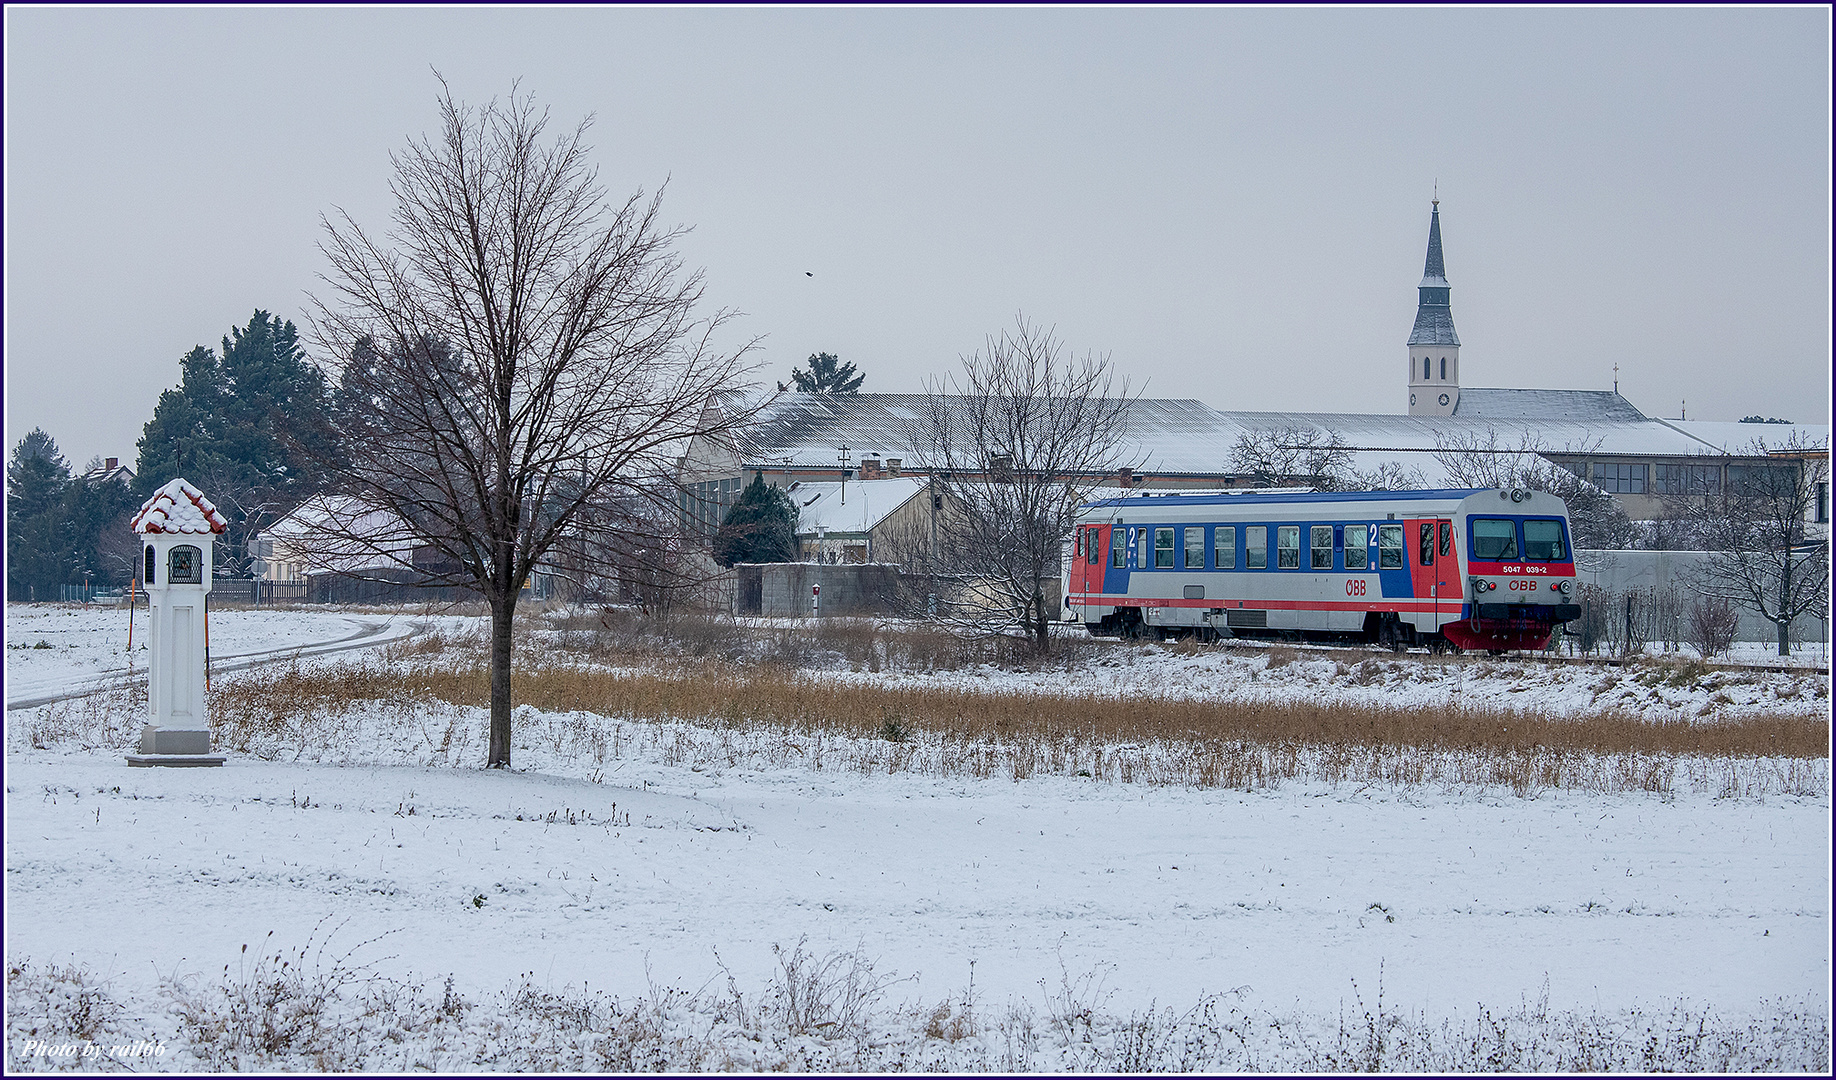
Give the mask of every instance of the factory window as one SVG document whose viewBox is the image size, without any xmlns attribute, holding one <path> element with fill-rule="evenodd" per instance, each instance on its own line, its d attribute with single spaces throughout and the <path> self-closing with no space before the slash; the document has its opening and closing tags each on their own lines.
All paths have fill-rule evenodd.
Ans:
<svg viewBox="0 0 1836 1080">
<path fill-rule="evenodd" d="M 1689 495 L 1719 494 L 1721 487 L 1721 473 L 1719 465 L 1694 465 L 1657 463 L 1653 477 L 1653 491 L 1658 494 Z"/>
<path fill-rule="evenodd" d="M 1593 483 L 1604 490 L 1616 493 L 1645 493 L 1647 489 L 1648 466 L 1643 463 L 1633 463 L 1595 462 L 1593 466 Z"/>
</svg>

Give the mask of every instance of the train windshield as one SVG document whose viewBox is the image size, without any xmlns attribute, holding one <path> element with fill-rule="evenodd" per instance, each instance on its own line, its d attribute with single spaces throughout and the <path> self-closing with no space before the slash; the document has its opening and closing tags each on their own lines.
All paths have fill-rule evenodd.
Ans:
<svg viewBox="0 0 1836 1080">
<path fill-rule="evenodd" d="M 1472 558 L 1490 561 L 1518 558 L 1516 522 L 1512 519 L 1476 518 L 1472 522 L 1473 539 Z"/>
<path fill-rule="evenodd" d="M 1562 561 L 1568 557 L 1561 521 L 1551 519 L 1527 519 L 1524 523 L 1525 558 L 1532 561 Z"/>
</svg>

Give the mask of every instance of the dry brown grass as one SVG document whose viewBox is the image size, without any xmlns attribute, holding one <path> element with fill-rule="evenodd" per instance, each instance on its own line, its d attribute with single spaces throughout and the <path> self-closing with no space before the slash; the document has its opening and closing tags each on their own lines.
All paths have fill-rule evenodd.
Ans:
<svg viewBox="0 0 1836 1080">
<path fill-rule="evenodd" d="M 1524 796 L 1545 789 L 1670 792 L 1681 782 L 1728 796 L 1773 793 L 1818 794 L 1828 791 L 1828 719 L 1819 712 L 1732 717 L 1709 722 L 1657 722 L 1611 709 L 1564 719 L 1482 707 L 1400 707 L 1329 701 L 1220 703 L 1154 697 L 1107 698 L 1031 690 L 985 693 L 959 687 L 863 685 L 764 665 L 707 664 L 679 670 L 620 671 L 547 663 L 517 673 L 514 698 L 539 713 L 517 715 L 518 744 L 594 764 L 646 747 L 666 763 L 714 767 L 807 767 L 981 777 L 1080 776 L 1125 783 L 1238 788 L 1266 787 L 1289 781 L 1502 786 Z M 271 669 L 260 678 L 224 680 L 212 705 L 220 746 L 274 757 L 300 747 L 358 746 L 364 710 L 380 702 L 389 715 L 421 717 L 434 704 L 479 710 L 488 703 L 488 674 L 483 667 L 348 665 Z M 421 734 L 429 752 L 447 761 L 471 745 L 463 724 L 450 712 Z"/>
</svg>

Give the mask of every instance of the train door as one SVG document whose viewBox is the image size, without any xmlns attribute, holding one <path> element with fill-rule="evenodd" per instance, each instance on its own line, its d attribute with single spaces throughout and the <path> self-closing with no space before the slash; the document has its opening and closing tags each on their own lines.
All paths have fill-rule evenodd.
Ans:
<svg viewBox="0 0 1836 1080">
<path fill-rule="evenodd" d="M 1437 630 L 1446 623 L 1458 621 L 1462 616 L 1463 598 L 1457 559 L 1453 546 L 1453 528 L 1451 520 L 1441 519 L 1435 523 L 1437 534 L 1434 555 L 1435 626 Z"/>
<path fill-rule="evenodd" d="M 1073 593 L 1090 595 L 1102 593 L 1104 571 L 1109 547 L 1107 535 L 1110 527 L 1106 525 L 1091 525 L 1079 530 L 1080 550 L 1074 564 Z"/>
</svg>

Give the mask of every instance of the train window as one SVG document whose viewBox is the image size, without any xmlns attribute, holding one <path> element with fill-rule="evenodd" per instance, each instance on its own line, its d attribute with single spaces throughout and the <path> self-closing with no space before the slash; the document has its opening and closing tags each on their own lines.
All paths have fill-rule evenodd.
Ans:
<svg viewBox="0 0 1836 1080">
<path fill-rule="evenodd" d="M 1214 530 L 1214 566 L 1219 569 L 1235 569 L 1235 526 L 1220 526 Z"/>
<path fill-rule="evenodd" d="M 1528 519 L 1524 523 L 1525 559 L 1537 561 L 1558 561 L 1566 558 L 1567 554 L 1560 521 L 1547 519 Z"/>
<path fill-rule="evenodd" d="M 1188 527 L 1183 530 L 1183 541 L 1184 545 L 1183 566 L 1187 568 L 1205 568 L 1204 527 L 1199 527 Z"/>
<path fill-rule="evenodd" d="M 1368 525 L 1346 525 L 1344 529 L 1343 538 L 1344 566 L 1347 571 L 1367 569 L 1368 557 L 1367 545 L 1368 541 Z"/>
<path fill-rule="evenodd" d="M 1143 528 L 1137 532 L 1139 550 L 1137 555 L 1136 564 L 1137 568 L 1145 569 L 1151 565 L 1149 561 L 1149 552 L 1150 530 Z"/>
<path fill-rule="evenodd" d="M 1475 518 L 1472 523 L 1472 558 L 1491 561 L 1518 558 L 1516 523 L 1511 519 Z"/>
<path fill-rule="evenodd" d="M 1263 569 L 1267 567 L 1267 526 L 1250 526 L 1245 528 L 1246 568 Z"/>
<path fill-rule="evenodd" d="M 1156 528 L 1154 532 L 1154 543 L 1155 547 L 1154 564 L 1155 568 L 1174 568 L 1174 529 L 1169 528 Z"/>
<path fill-rule="evenodd" d="M 1112 526 L 1111 537 L 1111 566 L 1119 568 L 1126 566 L 1126 530 L 1122 525 Z"/>
<path fill-rule="evenodd" d="M 1379 547 L 1379 569 L 1398 569 L 1404 566 L 1404 529 L 1402 525 L 1380 525 L 1378 529 Z"/>
<path fill-rule="evenodd" d="M 1333 527 L 1329 525 L 1316 525 L 1311 528 L 1311 568 L 1329 570 L 1333 569 Z"/>
<path fill-rule="evenodd" d="M 1277 567 L 1283 569 L 1293 568 L 1299 569 L 1300 526 L 1277 526 Z"/>
<path fill-rule="evenodd" d="M 1434 522 L 1423 522 L 1420 526 L 1420 540 L 1419 563 L 1424 566 L 1432 565 L 1433 561 L 1434 533 Z"/>
<path fill-rule="evenodd" d="M 1451 523 L 1443 521 L 1439 526 L 1439 533 L 1438 556 L 1442 558 L 1450 557 L 1451 531 Z"/>
</svg>

